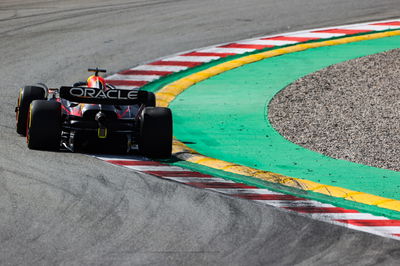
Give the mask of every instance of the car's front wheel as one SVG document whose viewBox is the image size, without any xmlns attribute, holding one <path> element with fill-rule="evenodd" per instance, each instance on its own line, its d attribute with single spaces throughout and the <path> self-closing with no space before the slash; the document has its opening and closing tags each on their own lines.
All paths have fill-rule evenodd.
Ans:
<svg viewBox="0 0 400 266">
<path fill-rule="evenodd" d="M 61 104 L 56 101 L 38 100 L 34 100 L 31 104 L 28 114 L 27 133 L 27 144 L 30 149 L 51 150 L 57 150 L 60 148 L 61 136 Z"/>
</svg>

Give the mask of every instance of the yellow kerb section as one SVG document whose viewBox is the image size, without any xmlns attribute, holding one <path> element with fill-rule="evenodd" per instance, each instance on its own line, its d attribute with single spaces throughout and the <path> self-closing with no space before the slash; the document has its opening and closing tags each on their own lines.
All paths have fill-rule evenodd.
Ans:
<svg viewBox="0 0 400 266">
<path fill-rule="evenodd" d="M 240 175 L 249 176 L 271 182 L 276 183 L 295 188 L 340 198 L 364 204 L 372 205 L 391 210 L 400 211 L 400 201 L 338 187 L 316 183 L 308 180 L 290 177 L 275 173 L 256 169 L 240 165 L 201 155 L 178 140 L 174 139 L 173 150 L 174 154 L 184 154 L 188 155 L 186 161 Z M 400 30 L 385 32 L 352 37 L 347 37 L 339 39 L 313 43 L 300 44 L 250 55 L 220 64 L 187 76 L 165 86 L 156 93 L 157 106 L 163 107 L 167 107 L 178 95 L 191 86 L 199 82 L 235 68 L 265 59 L 285 54 L 297 52 L 314 48 L 344 44 L 361 41 L 400 35 Z"/>
</svg>

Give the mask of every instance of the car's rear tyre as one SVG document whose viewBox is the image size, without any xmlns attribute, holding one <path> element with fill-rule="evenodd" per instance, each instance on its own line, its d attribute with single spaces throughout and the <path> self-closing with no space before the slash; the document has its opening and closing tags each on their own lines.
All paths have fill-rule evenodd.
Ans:
<svg viewBox="0 0 400 266">
<path fill-rule="evenodd" d="M 167 158 L 171 156 L 172 148 L 172 133 L 173 129 L 172 122 L 172 114 L 170 108 L 156 107 L 146 107 L 141 114 L 140 119 L 140 131 L 139 150 L 143 155 L 154 158 Z"/>
<path fill-rule="evenodd" d="M 61 104 L 56 101 L 39 100 L 35 100 L 31 103 L 28 115 L 27 136 L 27 140 L 28 148 L 32 149 L 49 150 L 57 150 L 60 148 L 61 134 Z"/>
<path fill-rule="evenodd" d="M 156 98 L 154 93 L 153 92 L 145 91 L 139 91 L 138 98 L 139 96 L 139 101 L 145 105 L 147 107 L 155 107 L 156 105 Z"/>
<path fill-rule="evenodd" d="M 20 89 L 17 105 L 16 112 L 16 130 L 18 134 L 25 136 L 26 134 L 27 118 L 29 107 L 32 101 L 37 100 L 41 100 L 45 99 L 47 92 L 47 87 L 43 84 L 40 84 L 32 86 L 26 86 Z"/>
</svg>

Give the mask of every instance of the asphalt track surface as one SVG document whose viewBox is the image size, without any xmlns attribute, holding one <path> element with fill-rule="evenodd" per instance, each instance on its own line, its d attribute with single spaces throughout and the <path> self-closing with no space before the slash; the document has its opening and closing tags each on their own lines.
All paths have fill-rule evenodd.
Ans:
<svg viewBox="0 0 400 266">
<path fill-rule="evenodd" d="M 0 148 L 0 264 L 15 265 L 142 265 L 146 264 L 159 265 L 256 265 L 275 264 L 279 265 L 340 264 L 396 264 L 400 258 L 399 242 L 326 224 L 250 202 L 173 183 L 113 166 L 80 154 L 44 152 L 28 150 L 23 138 L 16 136 L 14 128 L 14 110 L 18 89 L 21 85 L 42 81 L 51 86 L 70 84 L 87 76 L 85 69 L 92 66 L 105 67 L 113 72 L 163 56 L 208 45 L 274 33 L 396 17 L 400 10 L 398 0 L 378 1 L 263 1 L 166 1 L 14 1 L 0 2 Z"/>
</svg>

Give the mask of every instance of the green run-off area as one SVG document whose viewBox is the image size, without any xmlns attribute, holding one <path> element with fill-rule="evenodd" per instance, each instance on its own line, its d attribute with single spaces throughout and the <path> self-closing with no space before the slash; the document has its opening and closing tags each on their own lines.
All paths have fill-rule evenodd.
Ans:
<svg viewBox="0 0 400 266">
<path fill-rule="evenodd" d="M 270 171 L 293 177 L 311 180 L 319 183 L 336 186 L 400 200 L 400 173 L 393 171 L 366 166 L 342 160 L 334 159 L 301 147 L 288 141 L 273 129 L 267 118 L 268 104 L 275 94 L 299 78 L 333 64 L 360 57 L 393 49 L 400 48 L 400 36 L 333 46 L 318 48 L 271 58 L 237 68 L 214 77 L 192 86 L 183 93 L 170 105 L 174 114 L 174 135 L 190 147 L 207 156 L 263 170 Z"/>
</svg>

